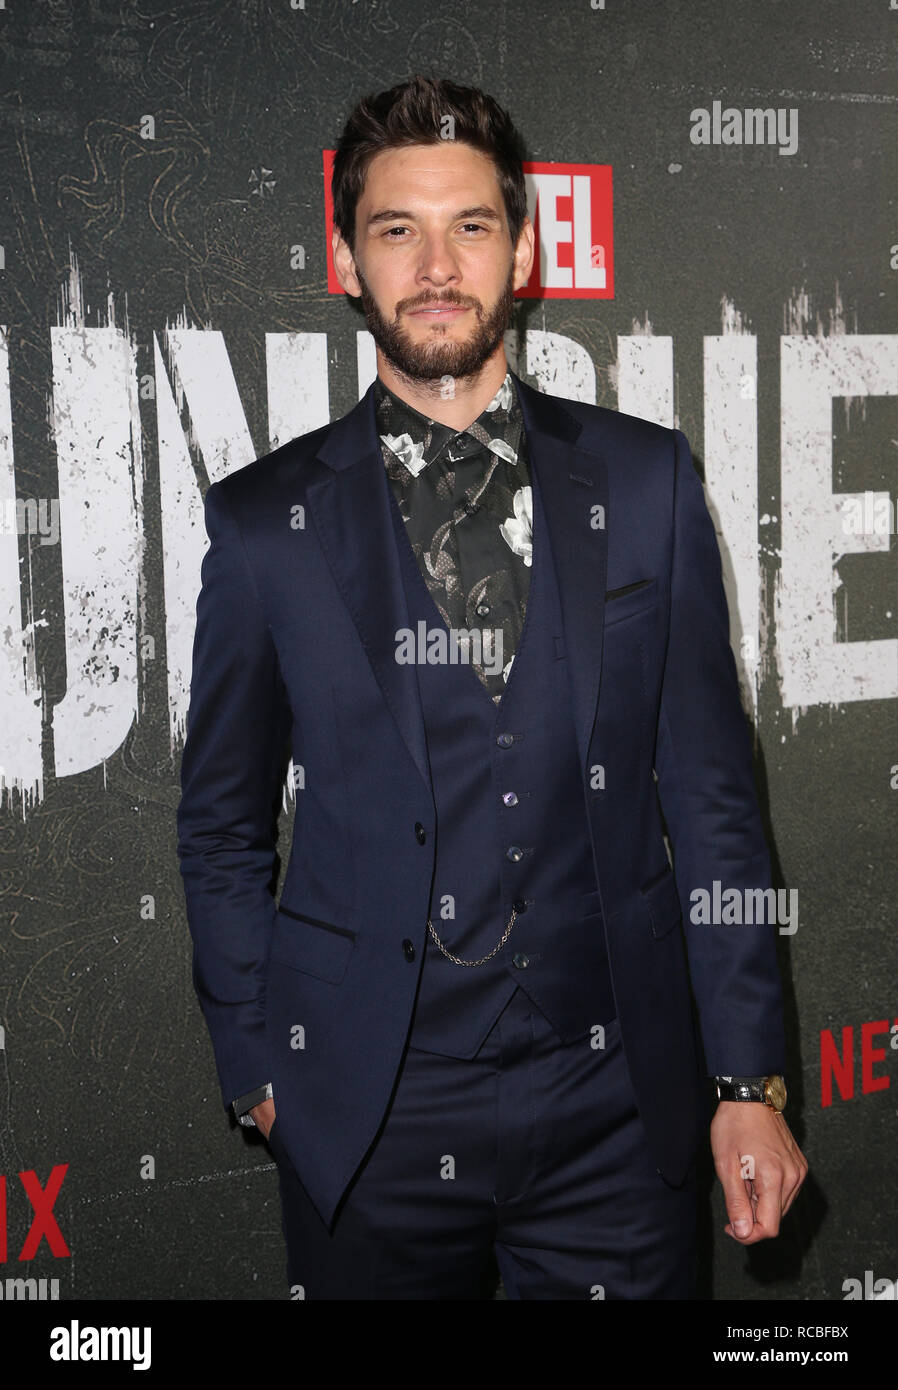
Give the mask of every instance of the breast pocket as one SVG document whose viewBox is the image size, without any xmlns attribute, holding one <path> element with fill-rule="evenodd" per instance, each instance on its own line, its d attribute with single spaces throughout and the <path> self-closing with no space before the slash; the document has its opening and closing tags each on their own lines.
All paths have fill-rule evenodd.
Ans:
<svg viewBox="0 0 898 1390">
<path fill-rule="evenodd" d="M 606 628 L 618 622 L 636 615 L 654 606 L 657 599 L 657 580 L 653 578 L 646 578 L 606 592 L 605 597 L 604 622 Z"/>
<path fill-rule="evenodd" d="M 355 946 L 356 933 L 351 929 L 281 907 L 277 913 L 270 955 L 270 960 L 330 983 L 339 984 L 343 979 Z"/>
</svg>

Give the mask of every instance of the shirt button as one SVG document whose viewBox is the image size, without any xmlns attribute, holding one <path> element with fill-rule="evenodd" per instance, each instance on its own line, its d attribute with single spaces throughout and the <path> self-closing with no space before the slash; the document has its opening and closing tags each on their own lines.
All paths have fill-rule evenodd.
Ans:
<svg viewBox="0 0 898 1390">
<path fill-rule="evenodd" d="M 408 962 L 414 962 L 416 953 L 414 944 L 410 939 L 405 938 L 402 943 L 403 954 Z"/>
<path fill-rule="evenodd" d="M 512 846 L 507 849 L 506 854 L 507 859 L 513 862 L 519 862 L 523 857 L 524 852 L 519 846 Z"/>
<path fill-rule="evenodd" d="M 416 838 L 419 844 L 424 844 L 426 840 L 426 832 L 424 827 L 420 822 L 416 822 L 414 829 L 415 831 Z"/>
<path fill-rule="evenodd" d="M 501 748 L 508 748 L 512 746 L 514 740 L 512 735 L 508 733 L 503 733 L 498 736 L 496 741 L 498 746 Z"/>
<path fill-rule="evenodd" d="M 503 794 L 502 800 L 506 806 L 513 806 L 518 804 L 518 797 L 512 790 Z"/>
<path fill-rule="evenodd" d="M 513 958 L 513 963 L 516 968 L 523 969 L 528 967 L 529 963 L 529 958 L 525 953 L 517 952 Z"/>
</svg>

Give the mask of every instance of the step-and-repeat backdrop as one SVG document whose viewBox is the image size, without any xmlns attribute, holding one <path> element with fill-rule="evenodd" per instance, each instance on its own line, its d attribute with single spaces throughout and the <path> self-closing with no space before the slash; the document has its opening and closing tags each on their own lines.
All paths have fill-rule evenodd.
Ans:
<svg viewBox="0 0 898 1390">
<path fill-rule="evenodd" d="M 423 71 L 484 88 L 507 107 L 526 140 L 528 193 L 540 252 L 506 338 L 510 363 L 537 388 L 681 427 L 690 439 L 719 534 L 742 697 L 755 727 L 757 782 L 783 905 L 778 932 L 789 1036 L 787 1115 L 812 1171 L 779 1240 L 741 1251 L 725 1236 L 722 1198 L 706 1161 L 702 1192 L 703 1296 L 747 1299 L 866 1298 L 898 1275 L 898 1189 L 893 1178 L 898 1087 L 898 954 L 895 927 L 898 777 L 898 559 L 895 542 L 898 447 L 896 0 L 730 4 L 709 0 L 460 0 L 449 7 L 412 0 L 33 0 L 0 5 L 2 186 L 0 252 L 0 1292 L 25 1277 L 44 1298 L 286 1298 L 276 1170 L 257 1134 L 231 1127 L 221 1105 L 210 1044 L 195 996 L 174 828 L 208 484 L 286 441 L 348 411 L 374 376 L 373 342 L 329 266 L 327 170 L 333 145 L 355 100 Z M 282 847 L 301 792 L 284 787 Z"/>
</svg>

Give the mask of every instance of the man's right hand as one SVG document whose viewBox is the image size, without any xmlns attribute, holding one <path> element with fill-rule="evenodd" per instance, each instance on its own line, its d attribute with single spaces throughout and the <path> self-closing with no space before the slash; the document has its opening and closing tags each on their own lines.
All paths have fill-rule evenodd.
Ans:
<svg viewBox="0 0 898 1390">
<path fill-rule="evenodd" d="M 267 1099 L 261 1103 L 251 1108 L 250 1113 L 257 1127 L 267 1141 L 276 1113 L 274 1099 Z"/>
</svg>

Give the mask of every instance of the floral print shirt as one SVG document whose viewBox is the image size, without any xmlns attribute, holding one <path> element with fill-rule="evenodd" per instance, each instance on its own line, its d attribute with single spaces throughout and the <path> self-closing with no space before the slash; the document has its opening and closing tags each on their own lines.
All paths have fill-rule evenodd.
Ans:
<svg viewBox="0 0 898 1390">
<path fill-rule="evenodd" d="M 521 635 L 529 590 L 532 556 L 532 489 L 522 415 L 512 376 L 508 371 L 496 394 L 476 420 L 461 432 L 426 417 L 398 397 L 377 377 L 375 383 L 376 418 L 387 474 L 425 583 L 447 627 L 457 632 L 481 631 L 480 644 L 471 639 L 467 648 L 470 664 L 494 702 L 500 702 Z"/>
</svg>

